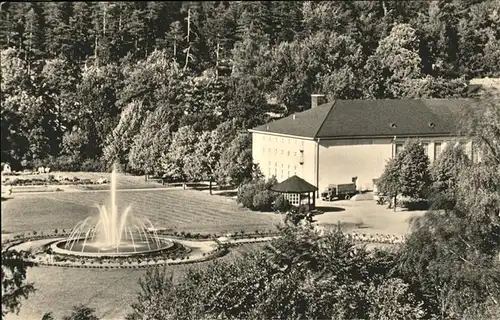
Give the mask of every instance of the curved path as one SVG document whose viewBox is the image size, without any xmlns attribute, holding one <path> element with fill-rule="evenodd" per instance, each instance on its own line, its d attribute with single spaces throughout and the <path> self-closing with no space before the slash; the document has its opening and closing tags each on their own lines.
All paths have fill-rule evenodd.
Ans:
<svg viewBox="0 0 500 320">
<path fill-rule="evenodd" d="M 191 249 L 191 251 L 186 255 L 186 259 L 181 260 L 177 259 L 170 259 L 146 262 L 144 261 L 139 263 L 135 262 L 131 263 L 126 262 L 118 263 L 103 263 L 98 265 L 89 263 L 82 265 L 82 262 L 58 261 L 54 261 L 52 255 L 48 254 L 41 254 L 38 252 L 43 247 L 51 243 L 66 239 L 64 236 L 57 238 L 49 238 L 24 242 L 10 247 L 9 250 L 26 251 L 30 251 L 34 253 L 35 257 L 32 261 L 42 265 L 46 265 L 70 267 L 103 268 L 112 268 L 143 267 L 151 265 L 176 264 L 180 264 L 200 262 L 206 261 L 217 257 L 219 246 L 215 240 L 193 240 L 175 239 L 167 237 L 164 238 L 174 241 Z M 270 241 L 277 237 L 262 237 L 260 238 L 236 239 L 228 239 L 226 243 L 235 245 L 247 243 L 263 242 Z"/>
</svg>

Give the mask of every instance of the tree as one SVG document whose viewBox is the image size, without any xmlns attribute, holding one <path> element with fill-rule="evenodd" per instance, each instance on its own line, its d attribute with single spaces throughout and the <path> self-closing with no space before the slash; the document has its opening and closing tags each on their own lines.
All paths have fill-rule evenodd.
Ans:
<svg viewBox="0 0 500 320">
<path fill-rule="evenodd" d="M 69 22 L 71 38 L 74 43 L 72 47 L 73 52 L 71 54 L 74 60 L 80 62 L 85 60 L 92 55 L 92 52 L 95 34 L 92 34 L 92 16 L 91 12 L 92 8 L 92 4 L 88 2 L 74 2 L 72 5 L 72 14 L 69 18 Z"/>
<path fill-rule="evenodd" d="M 102 153 L 103 144 L 108 136 L 116 125 L 118 121 L 119 110 L 116 105 L 117 93 L 120 89 L 121 84 L 120 82 L 121 76 L 119 71 L 115 65 L 109 64 L 102 67 L 91 66 L 83 69 L 81 82 L 77 85 L 76 95 L 77 99 L 76 103 L 78 111 L 78 119 L 79 125 L 88 135 L 89 144 L 85 145 L 85 153 L 86 157 L 100 157 Z"/>
<path fill-rule="evenodd" d="M 44 47 L 44 23 L 41 9 L 39 3 L 26 3 L 27 9 L 24 24 L 25 29 L 23 42 L 24 60 L 27 61 L 28 71 L 29 72 L 32 66 L 38 67 L 40 58 L 43 57 Z"/>
<path fill-rule="evenodd" d="M 267 104 L 262 91 L 259 87 L 258 79 L 248 77 L 234 79 L 232 78 L 228 94 L 230 98 L 227 107 L 227 115 L 229 119 L 236 119 L 238 124 L 243 128 L 250 128 L 258 125 L 264 123 L 265 116 L 264 111 Z"/>
<path fill-rule="evenodd" d="M 422 199 L 427 197 L 429 188 L 431 181 L 429 170 L 429 159 L 425 153 L 423 148 L 420 142 L 416 140 L 407 140 L 404 146 L 404 148 L 398 160 L 400 160 L 400 171 L 399 178 L 402 196 L 408 196 L 414 199 Z"/>
<path fill-rule="evenodd" d="M 95 314 L 95 309 L 88 307 L 84 305 L 77 305 L 79 306 L 74 306 L 71 314 L 62 318 L 62 320 L 99 320 L 99 319 Z"/>
<path fill-rule="evenodd" d="M 421 303 L 402 279 L 391 279 L 385 271 L 393 266 L 386 255 L 379 253 L 371 255 L 363 248 L 358 247 L 338 229 L 327 232 L 322 237 L 308 225 L 304 226 L 286 226 L 281 229 L 281 237 L 267 244 L 262 250 L 249 252 L 229 262 L 214 261 L 205 268 L 193 268 L 177 283 L 172 283 L 171 278 L 164 270 L 148 272 L 142 279 L 141 284 L 143 289 L 133 307 L 134 311 L 127 319 L 174 319 L 196 318 L 281 319 L 300 318 L 317 319 L 336 318 L 358 319 L 385 315 L 394 319 L 419 319 L 423 317 Z"/>
<path fill-rule="evenodd" d="M 139 133 L 134 138 L 128 157 L 130 168 L 146 175 L 151 174 L 159 174 L 162 172 L 161 159 L 163 155 L 167 153 L 170 146 L 170 134 L 171 136 L 170 127 L 168 124 L 168 106 L 163 107 L 159 107 L 153 112 L 151 112 L 146 116 Z"/>
<path fill-rule="evenodd" d="M 47 51 L 52 53 L 55 56 L 63 56 L 67 58 L 72 58 L 73 50 L 71 44 L 70 16 L 72 15 L 72 10 L 73 4 L 68 2 L 61 2 L 55 3 L 48 3 L 44 4 L 44 9 L 45 21 L 47 25 L 47 29 L 45 43 L 45 47 Z"/>
<path fill-rule="evenodd" d="M 141 123 L 144 118 L 145 111 L 142 104 L 137 101 L 133 101 L 127 105 L 127 106 L 122 112 L 120 116 L 120 120 L 107 139 L 103 154 L 104 161 L 110 166 L 116 164 L 127 166 L 128 162 L 128 154 L 133 141 L 134 136 L 139 133 Z"/>
<path fill-rule="evenodd" d="M 223 149 L 216 171 L 217 180 L 220 185 L 227 185 L 238 186 L 242 183 L 252 178 L 253 163 L 252 162 L 251 137 L 245 134 L 246 135 L 238 135 L 231 141 L 227 147 Z"/>
<path fill-rule="evenodd" d="M 456 144 L 448 144 L 439 157 L 433 164 L 431 168 L 433 199 L 434 206 L 437 208 L 453 208 L 457 190 L 459 176 L 462 171 L 470 165 L 470 160 L 465 153 L 464 146 L 457 142 Z"/>
<path fill-rule="evenodd" d="M 21 307 L 21 300 L 28 298 L 30 294 L 34 293 L 35 289 L 32 283 L 26 283 L 26 276 L 27 268 L 32 267 L 34 264 L 25 260 L 29 254 L 28 252 L 19 252 L 2 248 L 1 278 L 2 286 L 2 320 L 7 314 L 15 312 L 17 315 Z"/>
<path fill-rule="evenodd" d="M 185 169 L 186 161 L 195 151 L 195 146 L 198 140 L 198 136 L 192 127 L 182 127 L 174 133 L 173 132 L 171 143 L 167 153 L 163 156 L 161 161 L 163 169 L 167 176 L 175 180 L 180 180 L 187 183 L 189 176 Z"/>
<path fill-rule="evenodd" d="M 79 109 L 76 103 L 76 90 L 80 75 L 79 70 L 66 59 L 55 58 L 47 60 L 41 72 L 42 89 L 45 97 L 45 104 L 50 105 L 54 113 L 54 126 L 53 130 L 55 134 L 52 137 L 55 142 L 60 144 L 65 133 L 76 124 L 79 117 L 78 112 Z"/>
<path fill-rule="evenodd" d="M 500 266 L 499 262 L 500 234 L 500 196 L 497 191 L 500 186 L 500 162 L 496 157 L 500 140 L 498 114 L 498 106 L 494 97 L 484 97 L 460 117 L 465 120 L 461 131 L 469 134 L 469 138 L 476 142 L 480 153 L 485 155 L 484 162 L 474 163 L 462 168 L 452 188 L 453 206 L 444 212 L 438 211 L 427 212 L 422 218 L 416 219 L 412 226 L 412 232 L 407 238 L 407 242 L 401 253 L 399 262 L 401 273 L 421 291 L 420 295 L 426 299 L 426 309 L 434 309 L 434 313 L 444 318 L 454 315 L 470 318 L 475 317 L 479 319 L 492 317 L 491 306 L 498 309 L 498 298 L 500 294 Z"/>
<path fill-rule="evenodd" d="M 401 191 L 400 178 L 401 164 L 398 158 L 391 158 L 387 163 L 384 169 L 384 171 L 377 184 L 379 191 L 384 194 L 388 196 L 389 200 L 389 209 L 394 201 L 394 211 L 396 211 L 397 201 L 397 196 Z"/>
<path fill-rule="evenodd" d="M 407 24 L 396 24 L 392 29 L 390 34 L 385 38 L 380 41 L 376 51 L 368 60 L 366 66 L 368 73 L 369 81 L 367 82 L 369 86 L 368 91 L 373 98 L 402 98 L 409 97 L 407 93 L 405 83 L 412 80 L 421 78 L 421 59 L 419 55 L 419 39 L 415 29 Z"/>
<path fill-rule="evenodd" d="M 217 164 L 219 161 L 221 151 L 220 147 L 222 142 L 218 138 L 216 131 L 209 132 L 205 131 L 199 136 L 192 153 L 187 155 L 184 160 L 184 170 L 188 178 L 192 181 L 209 180 L 209 191 L 212 195 L 212 184 L 214 177 Z"/>
<path fill-rule="evenodd" d="M 139 279 L 139 283 L 141 290 L 137 296 L 137 300 L 132 305 L 133 312 L 126 316 L 126 320 L 151 319 L 172 319 L 173 315 L 168 308 L 175 303 L 175 296 L 172 295 L 173 281 L 172 283 L 173 272 L 168 276 L 166 267 L 148 268 L 145 273 L 144 276 Z"/>
</svg>

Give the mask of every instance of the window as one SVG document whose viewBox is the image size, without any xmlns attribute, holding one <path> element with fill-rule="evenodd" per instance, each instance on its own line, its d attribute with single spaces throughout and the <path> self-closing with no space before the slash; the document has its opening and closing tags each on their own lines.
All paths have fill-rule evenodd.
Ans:
<svg viewBox="0 0 500 320">
<path fill-rule="evenodd" d="M 400 144 L 396 144 L 395 147 L 395 156 L 399 155 L 403 150 L 404 149 L 404 145 L 399 143 Z"/>
<path fill-rule="evenodd" d="M 428 150 L 429 144 L 427 143 L 422 143 L 422 146 L 424 150 L 425 155 L 429 156 L 428 155 Z"/>
<path fill-rule="evenodd" d="M 300 199 L 300 194 L 285 194 L 285 195 L 288 200 L 290 204 L 295 205 L 299 205 Z"/>
<path fill-rule="evenodd" d="M 264 154 L 265 152 L 265 148 L 263 146 L 262 150 Z"/>
<path fill-rule="evenodd" d="M 298 153 L 294 152 L 294 156 L 297 156 L 297 154 Z"/>
<path fill-rule="evenodd" d="M 434 145 L 434 160 L 438 158 L 441 153 L 441 142 L 435 142 Z"/>
<path fill-rule="evenodd" d="M 282 156 L 284 154 L 284 150 L 282 148 L 281 152 Z"/>
<path fill-rule="evenodd" d="M 290 156 L 290 151 L 288 151 L 287 155 Z"/>
<path fill-rule="evenodd" d="M 277 153 L 277 148 L 275 148 L 275 156 Z"/>
</svg>

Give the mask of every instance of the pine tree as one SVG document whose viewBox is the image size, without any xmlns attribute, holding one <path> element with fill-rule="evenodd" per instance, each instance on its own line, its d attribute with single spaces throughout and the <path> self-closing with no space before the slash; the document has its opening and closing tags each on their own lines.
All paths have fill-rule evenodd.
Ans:
<svg viewBox="0 0 500 320">
<path fill-rule="evenodd" d="M 96 35 L 92 30 L 92 3 L 82 1 L 73 3 L 73 13 L 70 19 L 70 32 L 72 36 L 73 46 L 73 52 L 71 55 L 75 61 L 81 62 L 85 60 L 93 54 L 94 38 Z"/>
<path fill-rule="evenodd" d="M 30 3 L 26 4 L 29 9 L 26 14 L 24 23 L 25 27 L 24 36 L 23 47 L 25 55 L 25 60 L 28 61 L 28 69 L 30 69 L 32 65 L 35 66 L 39 64 L 39 59 L 44 56 L 44 32 L 45 28 L 42 14 L 41 9 L 38 3 Z"/>
<path fill-rule="evenodd" d="M 47 26 L 45 38 L 46 41 L 45 48 L 53 57 L 60 55 L 69 58 L 74 51 L 72 43 L 70 24 L 70 18 L 72 15 L 72 4 L 69 2 L 51 2 L 49 3 L 44 3 L 44 15 Z"/>
</svg>

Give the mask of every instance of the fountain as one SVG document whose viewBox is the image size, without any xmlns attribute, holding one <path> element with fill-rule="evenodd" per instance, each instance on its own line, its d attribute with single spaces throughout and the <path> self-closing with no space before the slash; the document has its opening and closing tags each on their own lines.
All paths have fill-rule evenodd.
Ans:
<svg viewBox="0 0 500 320">
<path fill-rule="evenodd" d="M 124 256 L 162 251 L 173 246 L 172 241 L 163 239 L 158 236 L 153 225 L 149 219 L 136 217 L 130 213 L 131 209 L 130 205 L 119 215 L 116 203 L 116 171 L 114 167 L 111 174 L 111 199 L 109 207 L 103 206 L 98 206 L 99 214 L 97 220 L 91 216 L 76 224 L 68 238 L 53 244 L 52 248 L 55 252 L 81 256 Z"/>
</svg>

